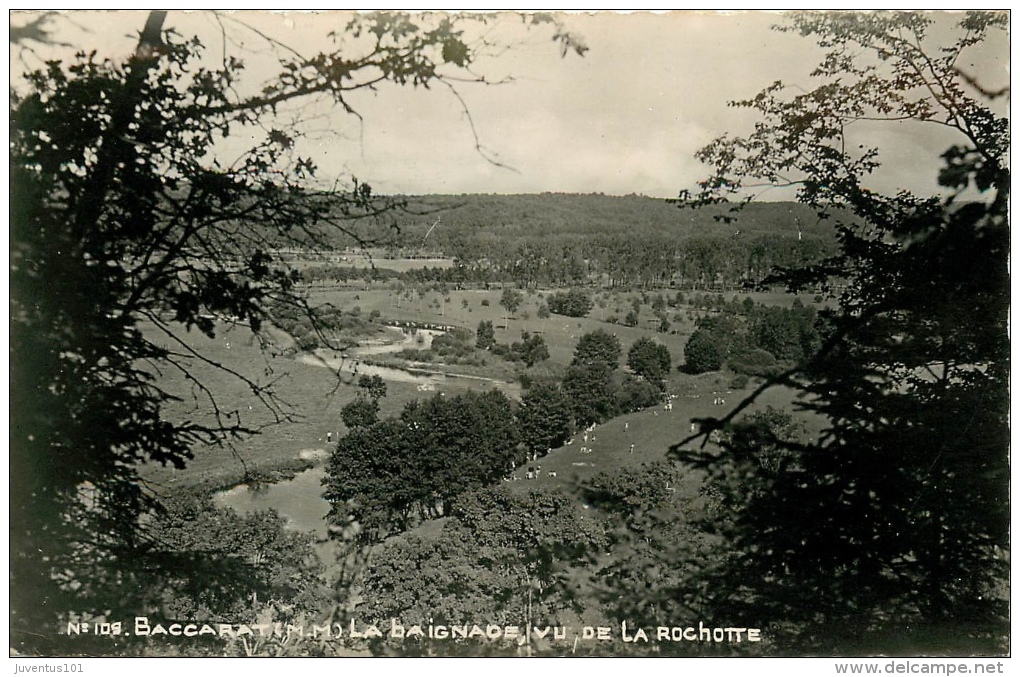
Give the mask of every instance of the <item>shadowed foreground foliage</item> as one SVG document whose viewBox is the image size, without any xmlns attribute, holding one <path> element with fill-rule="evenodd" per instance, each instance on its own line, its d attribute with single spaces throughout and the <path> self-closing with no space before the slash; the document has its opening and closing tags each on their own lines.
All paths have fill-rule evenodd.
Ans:
<svg viewBox="0 0 1020 677">
<path fill-rule="evenodd" d="M 799 200 L 827 219 L 838 206 L 853 214 L 857 223 L 836 222 L 841 251 L 821 265 L 786 272 L 780 277 L 795 289 L 823 284 L 839 304 L 823 314 L 821 346 L 767 384 L 782 383 L 803 392 L 800 408 L 827 421 L 820 437 L 807 440 L 790 434 L 789 422 L 774 416 L 737 425 L 723 454 L 675 447 L 677 457 L 709 474 L 711 487 L 728 510 L 704 526 L 723 538 L 719 559 L 698 571 L 712 608 L 770 619 L 776 649 L 783 653 L 1001 653 L 1008 635 L 1009 466 L 1008 462 L 1009 290 L 1008 261 L 1009 125 L 982 90 L 971 87 L 957 66 L 967 51 L 1006 27 L 1006 13 L 967 13 L 944 45 L 931 45 L 932 17 L 914 12 L 797 14 L 785 28 L 816 39 L 829 53 L 815 73 L 817 89 L 792 95 L 779 83 L 740 105 L 760 113 L 762 122 L 750 137 L 718 139 L 698 155 L 717 171 L 690 200 L 695 204 L 713 203 L 739 192 L 745 183 L 788 181 L 797 187 Z M 854 133 L 856 121 L 906 120 L 954 130 L 956 141 L 930 170 L 944 190 L 943 196 L 880 195 L 865 187 L 881 156 Z M 731 421 L 747 402 L 721 421 L 705 421 L 708 430 Z"/>
</svg>

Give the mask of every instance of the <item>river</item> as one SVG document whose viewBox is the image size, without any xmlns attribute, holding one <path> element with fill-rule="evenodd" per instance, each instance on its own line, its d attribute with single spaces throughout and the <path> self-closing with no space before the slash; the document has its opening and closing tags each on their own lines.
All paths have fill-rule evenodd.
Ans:
<svg viewBox="0 0 1020 677">
<path fill-rule="evenodd" d="M 492 387 L 498 389 L 510 398 L 519 400 L 523 394 L 520 384 L 486 377 L 416 368 L 403 369 L 367 364 L 358 358 L 398 352 L 406 348 L 425 349 L 429 348 L 434 337 L 442 333 L 435 330 L 419 329 L 414 335 L 404 330 L 402 339 L 393 343 L 370 342 L 353 349 L 348 356 L 331 351 L 320 349 L 313 354 L 302 354 L 296 359 L 301 363 L 359 375 L 377 375 L 385 380 L 417 384 L 422 391 L 442 390 L 446 386 L 465 388 Z"/>
</svg>

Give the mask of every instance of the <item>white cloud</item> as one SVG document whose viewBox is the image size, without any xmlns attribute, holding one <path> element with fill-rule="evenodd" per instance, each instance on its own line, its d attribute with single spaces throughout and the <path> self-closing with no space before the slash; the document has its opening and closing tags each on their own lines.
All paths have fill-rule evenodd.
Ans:
<svg viewBox="0 0 1020 677">
<path fill-rule="evenodd" d="M 521 42 L 516 48 L 476 64 L 478 69 L 496 79 L 511 73 L 517 81 L 499 86 L 465 85 L 458 87 L 472 118 L 467 118 L 458 99 L 442 86 L 428 91 L 382 86 L 377 94 L 350 98 L 364 123 L 338 110 L 316 109 L 325 116 L 314 123 L 324 130 L 303 145 L 329 176 L 351 172 L 385 192 L 572 192 L 641 193 L 669 198 L 705 174 L 693 156 L 696 150 L 720 134 L 748 131 L 752 119 L 747 112 L 726 106 L 729 100 L 750 97 L 776 79 L 804 87 L 820 52 L 808 39 L 769 30 L 781 17 L 760 12 L 729 14 L 683 12 L 623 15 L 605 12 L 562 16 L 569 29 L 583 36 L 591 49 L 583 59 L 571 54 L 562 59 L 547 34 L 522 34 L 519 20 L 510 14 L 489 27 L 490 37 L 509 36 Z M 884 186 L 916 188 L 931 183 L 931 176 L 917 177 L 920 158 L 929 167 L 933 149 L 946 144 L 929 133 L 889 127 L 868 131 L 868 140 L 881 145 L 890 165 L 875 179 Z M 307 53 L 324 46 L 325 33 L 343 26 L 347 14 L 245 13 L 242 18 Z M 68 41 L 100 44 L 121 59 L 131 50 L 131 33 L 141 26 L 143 14 L 124 12 L 113 14 L 73 13 L 76 22 L 67 26 Z M 209 14 L 172 12 L 167 23 L 183 33 L 198 32 L 216 53 L 217 26 Z M 271 53 L 263 47 L 248 63 L 253 75 L 266 74 Z M 1003 68 L 1001 48 L 966 66 L 978 69 L 986 62 Z M 471 120 L 484 150 L 476 151 Z M 493 157 L 514 171 L 491 164 L 485 157 Z M 259 41 L 252 35 L 246 45 L 250 49 Z"/>
</svg>

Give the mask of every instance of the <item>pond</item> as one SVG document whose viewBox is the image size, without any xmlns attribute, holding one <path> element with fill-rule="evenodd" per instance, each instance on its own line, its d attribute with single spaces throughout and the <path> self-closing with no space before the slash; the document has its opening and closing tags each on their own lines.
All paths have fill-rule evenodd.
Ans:
<svg viewBox="0 0 1020 677">
<path fill-rule="evenodd" d="M 314 533 L 317 537 L 324 538 L 328 535 L 325 518 L 330 506 L 322 497 L 323 489 L 321 482 L 326 469 L 322 466 L 318 466 L 297 474 L 294 478 L 272 484 L 261 485 L 255 488 L 243 484 L 215 494 L 214 501 L 218 506 L 231 508 L 241 514 L 272 508 L 286 519 L 290 528 Z"/>
</svg>

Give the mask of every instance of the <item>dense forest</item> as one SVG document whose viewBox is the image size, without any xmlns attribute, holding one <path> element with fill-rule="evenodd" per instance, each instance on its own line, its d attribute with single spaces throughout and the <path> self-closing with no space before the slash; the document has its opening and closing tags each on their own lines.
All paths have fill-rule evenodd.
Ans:
<svg viewBox="0 0 1020 677">
<path fill-rule="evenodd" d="M 674 286 L 680 288 L 723 290 L 762 284 L 772 269 L 812 264 L 836 251 L 835 232 L 831 224 L 797 203 L 755 203 L 738 214 L 722 206 L 700 210 L 684 210 L 666 200 L 640 196 L 575 195 L 546 193 L 537 195 L 492 195 L 422 196 L 409 199 L 388 243 L 387 256 L 411 256 L 440 253 L 455 260 L 454 268 L 426 268 L 406 273 L 417 281 L 468 283 L 514 282 L 525 287 L 590 284 L 615 288 Z M 333 241 L 336 248 L 348 244 L 342 238 Z M 386 269 L 385 259 L 376 262 L 379 268 Z M 315 278 L 315 272 L 305 271 L 310 280 Z"/>
</svg>

